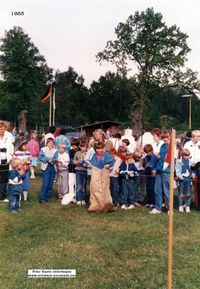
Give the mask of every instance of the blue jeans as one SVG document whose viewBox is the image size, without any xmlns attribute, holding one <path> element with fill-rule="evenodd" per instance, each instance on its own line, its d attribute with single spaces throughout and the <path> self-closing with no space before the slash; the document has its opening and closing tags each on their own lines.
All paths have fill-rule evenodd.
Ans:
<svg viewBox="0 0 200 289">
<path fill-rule="evenodd" d="M 14 211 L 19 209 L 20 195 L 21 194 L 15 194 L 9 193 L 9 211 Z"/>
<path fill-rule="evenodd" d="M 169 197 L 170 179 L 170 174 L 166 173 L 159 173 L 161 174 L 157 174 L 155 178 L 155 208 L 160 211 L 161 211 L 162 208 L 163 194 L 164 193 L 165 200 L 167 208 L 169 208 Z"/>
<path fill-rule="evenodd" d="M 127 178 L 122 178 L 122 186 L 121 203 L 123 205 L 130 204 L 134 204 L 136 200 L 135 199 L 136 195 L 135 190 L 135 183 L 133 178 L 125 179 Z"/>
<path fill-rule="evenodd" d="M 26 170 L 23 178 L 23 191 L 25 191 L 29 192 L 30 190 L 30 171 L 28 170 L 27 172 Z"/>
<path fill-rule="evenodd" d="M 76 200 L 79 201 L 86 201 L 86 194 L 87 178 L 87 171 L 76 171 Z"/>
<path fill-rule="evenodd" d="M 48 164 L 48 165 L 45 171 L 42 172 L 43 181 L 42 184 L 41 190 L 39 195 L 39 199 L 42 200 L 48 200 L 51 196 L 53 185 L 55 177 L 55 169 L 53 165 Z"/>
<path fill-rule="evenodd" d="M 154 191 L 155 183 L 155 177 L 151 176 L 146 176 L 146 192 L 147 200 L 147 204 L 153 204 L 154 206 L 155 202 L 155 195 Z"/>
<path fill-rule="evenodd" d="M 119 202 L 118 197 L 119 199 L 119 183 L 118 179 L 120 178 L 116 177 L 110 177 L 110 189 L 113 202 L 113 205 L 116 206 L 117 206 L 117 205 Z"/>
<path fill-rule="evenodd" d="M 190 207 L 190 178 L 184 178 L 183 180 L 179 180 L 178 182 L 178 186 L 179 200 L 179 206 L 183 206 L 183 195 L 185 192 L 186 200 L 186 206 Z"/>
</svg>

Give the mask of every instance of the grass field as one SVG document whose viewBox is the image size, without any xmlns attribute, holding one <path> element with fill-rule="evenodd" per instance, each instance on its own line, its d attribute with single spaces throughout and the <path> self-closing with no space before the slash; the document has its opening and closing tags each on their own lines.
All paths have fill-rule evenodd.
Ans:
<svg viewBox="0 0 200 289">
<path fill-rule="evenodd" d="M 32 183 L 30 198 L 29 204 L 22 204 L 24 210 L 15 215 L 10 214 L 5 203 L 0 203 L 0 289 L 34 289 L 38 288 L 51 289 L 62 289 L 66 288 L 75 289 L 129 289 L 162 289 L 167 288 L 167 245 L 168 215 L 164 213 L 159 215 L 149 215 L 148 210 L 144 208 L 138 208 L 128 211 L 119 210 L 115 213 L 99 214 L 88 214 L 87 209 L 73 205 L 62 207 L 54 197 L 48 205 L 42 205 L 38 203 L 37 197 L 41 182 L 39 175 Z M 175 209 L 174 216 L 173 289 L 195 289 L 200 288 L 200 215 L 194 210 L 189 214 L 181 214 Z M 28 279 L 26 270 L 33 269 L 76 269 L 76 279 Z"/>
</svg>

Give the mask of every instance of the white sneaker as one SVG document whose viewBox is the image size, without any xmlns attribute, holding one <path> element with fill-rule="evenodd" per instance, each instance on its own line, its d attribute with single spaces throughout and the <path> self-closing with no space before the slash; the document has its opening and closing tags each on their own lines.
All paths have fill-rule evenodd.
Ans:
<svg viewBox="0 0 200 289">
<path fill-rule="evenodd" d="M 86 204 L 86 202 L 84 200 L 81 202 L 82 206 L 85 206 Z"/>
<path fill-rule="evenodd" d="M 35 179 L 35 176 L 33 175 L 32 174 L 30 178 L 32 179 Z"/>
<path fill-rule="evenodd" d="M 136 207 L 132 204 L 130 205 L 129 206 L 127 209 L 134 209 Z"/>
<path fill-rule="evenodd" d="M 77 201 L 76 205 L 77 203 L 77 205 L 81 205 L 81 201 Z"/>
<path fill-rule="evenodd" d="M 153 210 L 148 213 L 153 214 L 160 214 L 162 212 L 160 211 L 155 208 Z"/>
<path fill-rule="evenodd" d="M 121 208 L 122 209 L 126 209 L 126 205 L 122 205 Z"/>
<path fill-rule="evenodd" d="M 142 206 L 137 202 L 133 204 L 135 205 L 133 206 L 140 207 Z"/>
<path fill-rule="evenodd" d="M 190 213 L 190 207 L 188 206 L 186 206 L 186 213 Z"/>
<path fill-rule="evenodd" d="M 4 199 L 3 202 L 8 203 L 10 201 L 8 199 Z"/>
<path fill-rule="evenodd" d="M 184 211 L 184 210 L 183 206 L 179 206 L 179 212 L 183 213 Z"/>
<path fill-rule="evenodd" d="M 76 204 L 77 202 L 75 198 L 73 198 L 71 202 L 71 203 Z"/>
</svg>

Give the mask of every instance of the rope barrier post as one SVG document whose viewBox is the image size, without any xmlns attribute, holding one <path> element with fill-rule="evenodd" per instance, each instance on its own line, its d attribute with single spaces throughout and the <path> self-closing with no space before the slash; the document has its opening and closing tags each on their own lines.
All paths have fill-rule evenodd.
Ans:
<svg viewBox="0 0 200 289">
<path fill-rule="evenodd" d="M 172 129 L 171 144 L 171 153 L 170 172 L 170 185 L 169 204 L 169 215 L 168 234 L 168 289 L 172 289 L 172 262 L 173 252 L 172 254 L 173 248 L 173 208 L 174 188 L 174 161 L 175 147 L 175 143 L 176 133 L 174 129 Z"/>
</svg>

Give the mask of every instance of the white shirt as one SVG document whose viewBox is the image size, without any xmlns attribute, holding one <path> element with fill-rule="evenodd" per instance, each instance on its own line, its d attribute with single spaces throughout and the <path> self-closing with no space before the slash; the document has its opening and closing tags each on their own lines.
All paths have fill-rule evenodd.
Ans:
<svg viewBox="0 0 200 289">
<path fill-rule="evenodd" d="M 154 148 L 155 143 L 153 135 L 149 132 L 145 132 L 139 139 L 138 141 L 138 145 L 142 145 L 143 148 L 146 144 L 151 144 Z"/>
<path fill-rule="evenodd" d="M 5 133 L 4 133 L 6 137 L 8 137 L 12 144 L 15 142 L 15 138 L 11 132 L 5 131 Z"/>
<path fill-rule="evenodd" d="M 60 171 L 65 171 L 69 168 L 68 167 L 70 161 L 69 154 L 65 152 L 64 153 L 60 154 L 62 153 L 58 153 L 58 157 L 57 161 L 60 162 L 59 167 Z"/>
<path fill-rule="evenodd" d="M 161 141 L 158 143 L 155 142 L 153 146 L 154 154 L 158 155 L 160 153 L 160 149 L 162 145 L 164 142 L 163 140 L 159 140 Z"/>
<path fill-rule="evenodd" d="M 0 163 L 1 161 L 2 160 L 6 160 L 7 158 L 7 162 L 8 164 L 11 160 L 13 156 L 14 151 L 14 147 L 9 137 L 4 133 L 3 139 L 0 139 L 0 149 L 6 148 L 6 152 L 0 152 Z"/>
<path fill-rule="evenodd" d="M 116 150 L 117 151 L 118 151 L 120 144 L 120 139 L 111 137 L 111 138 L 108 139 L 113 143 L 113 145 Z"/>
<path fill-rule="evenodd" d="M 193 165 L 194 164 L 195 164 L 200 161 L 200 142 L 198 142 L 194 143 L 193 140 L 189 140 L 191 141 L 186 142 L 183 148 L 184 149 L 188 149 L 190 152 L 190 159 Z"/>
</svg>

